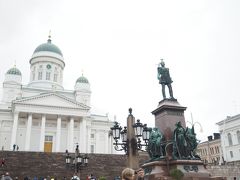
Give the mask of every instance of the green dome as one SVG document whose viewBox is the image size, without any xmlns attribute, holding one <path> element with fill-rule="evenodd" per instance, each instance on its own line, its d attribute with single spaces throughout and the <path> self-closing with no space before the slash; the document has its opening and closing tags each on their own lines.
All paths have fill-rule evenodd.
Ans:
<svg viewBox="0 0 240 180">
<path fill-rule="evenodd" d="M 44 43 L 40 45 L 35 49 L 34 53 L 35 53 L 43 51 L 47 51 L 56 53 L 62 56 L 63 56 L 61 50 L 55 45 L 51 43 L 51 38 L 50 40 L 49 38 L 47 43 Z"/>
<path fill-rule="evenodd" d="M 82 76 L 78 78 L 76 82 L 77 83 L 87 83 L 88 84 L 89 83 L 87 78 L 86 78 L 83 76 Z"/>
<path fill-rule="evenodd" d="M 15 67 L 12 68 L 7 71 L 7 74 L 17 75 L 21 75 L 21 74 L 20 70 Z"/>
</svg>

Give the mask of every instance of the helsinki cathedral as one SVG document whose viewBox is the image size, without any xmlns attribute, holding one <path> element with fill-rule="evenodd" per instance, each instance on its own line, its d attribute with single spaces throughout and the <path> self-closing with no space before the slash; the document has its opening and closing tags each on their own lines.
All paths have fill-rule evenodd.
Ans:
<svg viewBox="0 0 240 180">
<path fill-rule="evenodd" d="M 66 152 L 64 151 L 74 152 L 76 145 L 79 145 L 79 149 L 81 153 L 114 153 L 111 137 L 109 131 L 113 124 L 109 119 L 107 115 L 99 115 L 93 112 L 90 106 L 91 95 L 90 84 L 87 78 L 82 75 L 77 79 L 73 90 L 65 90 L 62 84 L 63 80 L 63 74 L 65 63 L 62 52 L 57 46 L 53 44 L 50 35 L 48 41 L 40 45 L 36 48 L 30 60 L 30 81 L 27 85 L 22 84 L 22 72 L 15 66 L 11 68 L 5 73 L 5 77 L 2 86 L 2 98 L 0 104 L 0 148 L 3 150 L 13 150 L 14 147 L 18 147 L 20 151 L 58 152 Z"/>
</svg>

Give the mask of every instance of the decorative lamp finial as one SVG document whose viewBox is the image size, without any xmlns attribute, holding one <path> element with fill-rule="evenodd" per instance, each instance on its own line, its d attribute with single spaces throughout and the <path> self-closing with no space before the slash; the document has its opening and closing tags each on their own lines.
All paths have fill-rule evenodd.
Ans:
<svg viewBox="0 0 240 180">
<path fill-rule="evenodd" d="M 132 108 L 129 108 L 129 114 L 132 115 Z"/>
</svg>

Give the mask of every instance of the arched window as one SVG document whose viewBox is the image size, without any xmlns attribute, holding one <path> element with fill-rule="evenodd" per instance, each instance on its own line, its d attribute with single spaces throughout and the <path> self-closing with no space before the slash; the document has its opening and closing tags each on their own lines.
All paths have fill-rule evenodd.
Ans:
<svg viewBox="0 0 240 180">
<path fill-rule="evenodd" d="M 38 73 L 38 80 L 42 80 L 42 72 L 40 70 Z"/>
<path fill-rule="evenodd" d="M 238 129 L 237 134 L 238 145 L 239 143 L 240 145 L 240 131 Z"/>
<path fill-rule="evenodd" d="M 229 132 L 227 136 L 228 136 L 228 138 L 229 146 L 233 145 L 232 138 L 232 136 Z"/>
<path fill-rule="evenodd" d="M 46 72 L 46 80 L 50 80 L 51 73 L 50 72 Z"/>
<path fill-rule="evenodd" d="M 32 75 L 32 79 L 34 82 L 35 78 L 35 72 L 33 70 Z"/>
</svg>

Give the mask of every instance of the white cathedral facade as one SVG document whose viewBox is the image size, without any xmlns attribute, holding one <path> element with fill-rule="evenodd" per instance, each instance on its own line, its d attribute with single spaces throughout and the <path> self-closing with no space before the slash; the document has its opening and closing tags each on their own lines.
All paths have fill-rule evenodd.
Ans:
<svg viewBox="0 0 240 180">
<path fill-rule="evenodd" d="M 2 99 L 0 105 L 0 148 L 6 150 L 13 150 L 13 147 L 19 147 L 19 151 L 61 152 L 69 151 L 74 153 L 77 143 L 81 153 L 106 153 L 110 154 L 114 152 L 112 142 L 112 138 L 109 134 L 110 127 L 114 124 L 109 119 L 107 115 L 97 115 L 92 112 L 90 107 L 91 93 L 89 81 L 83 75 L 76 80 L 74 90 L 65 90 L 62 85 L 63 79 L 63 73 L 65 65 L 64 59 L 61 50 L 51 42 L 50 36 L 48 41 L 38 46 L 35 50 L 30 60 L 30 80 L 27 85 L 23 85 L 21 71 L 14 66 L 6 72 L 2 88 Z"/>
</svg>

